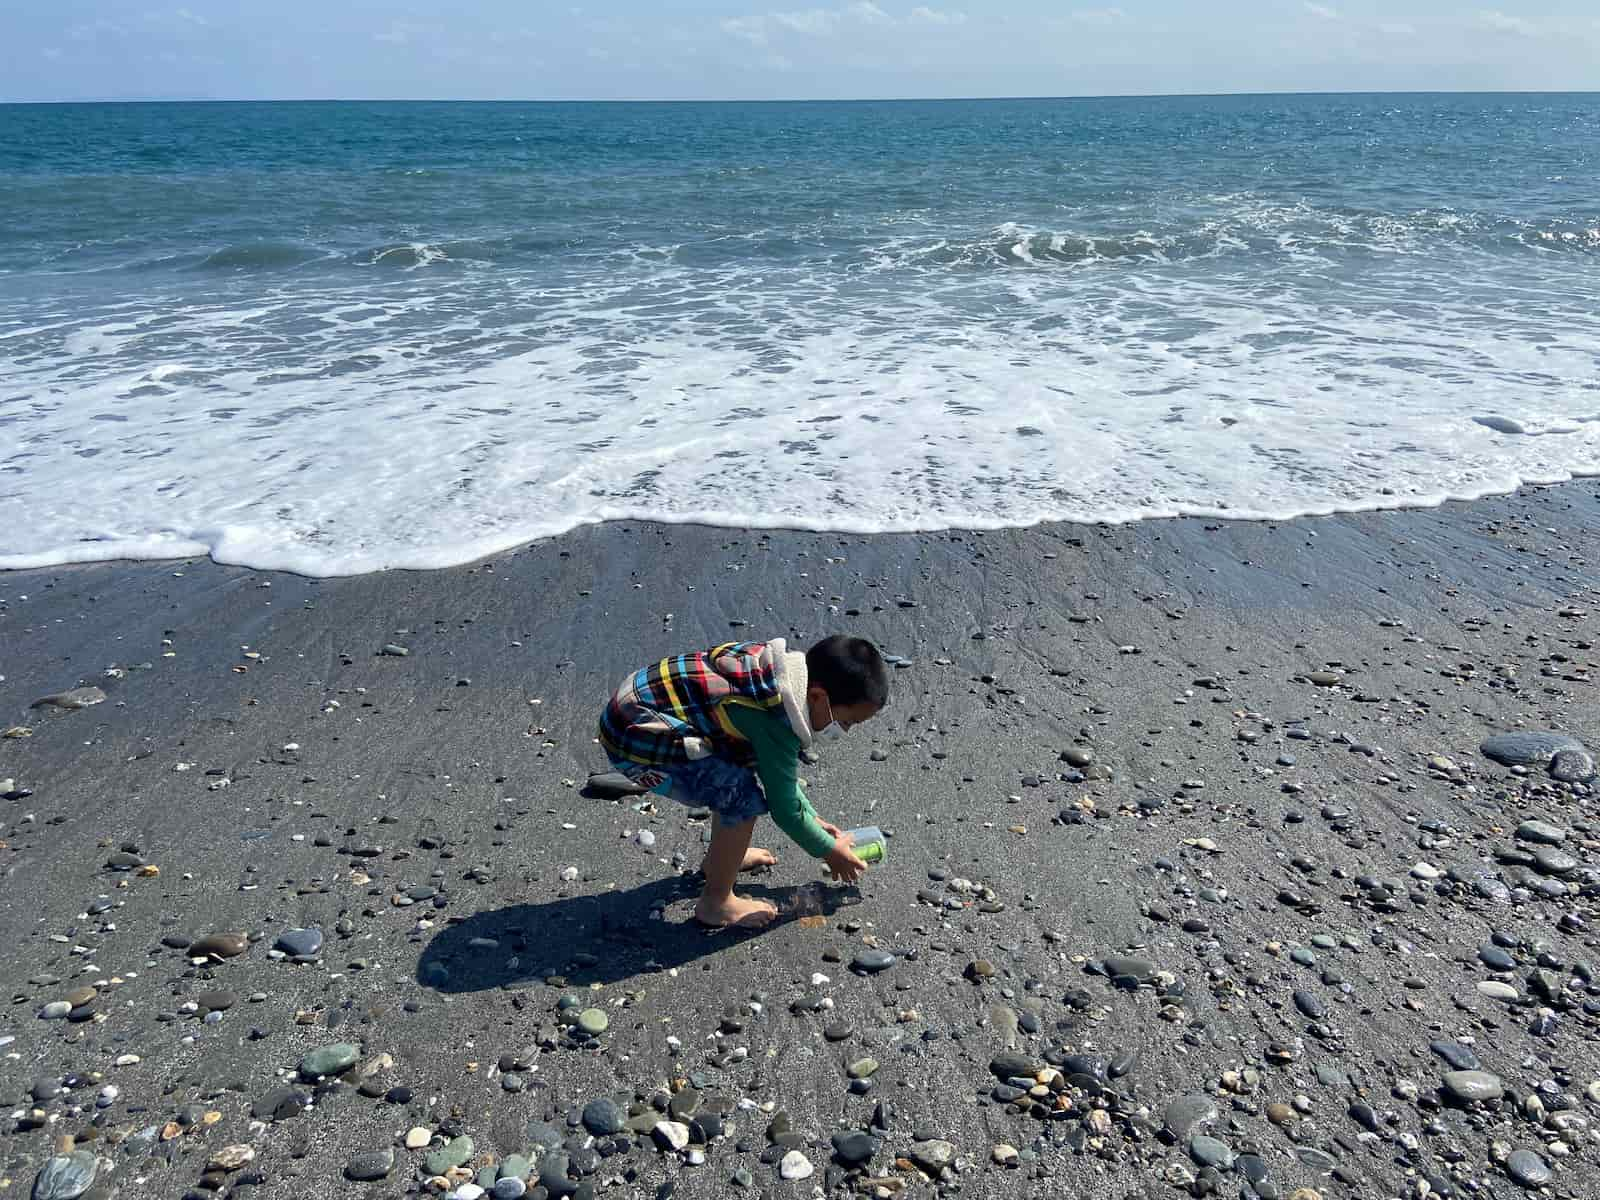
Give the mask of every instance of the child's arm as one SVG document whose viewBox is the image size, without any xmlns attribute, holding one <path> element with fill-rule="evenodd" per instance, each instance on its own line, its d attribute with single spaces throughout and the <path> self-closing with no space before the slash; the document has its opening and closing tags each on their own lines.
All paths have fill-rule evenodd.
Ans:
<svg viewBox="0 0 1600 1200">
<path fill-rule="evenodd" d="M 770 814 L 780 829 L 812 857 L 825 859 L 836 877 L 853 880 L 865 866 L 850 850 L 848 840 L 820 821 L 805 795 L 798 777 L 798 739 L 789 728 L 762 711 L 732 704 L 726 711 L 733 725 L 749 740 L 756 757 L 756 772 L 764 790 Z"/>
</svg>

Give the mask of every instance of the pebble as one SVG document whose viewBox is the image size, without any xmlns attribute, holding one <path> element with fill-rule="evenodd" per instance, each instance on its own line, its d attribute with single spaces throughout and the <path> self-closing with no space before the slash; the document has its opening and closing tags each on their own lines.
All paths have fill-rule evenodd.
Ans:
<svg viewBox="0 0 1600 1200">
<path fill-rule="evenodd" d="M 408 1130 L 404 1137 L 404 1144 L 407 1149 L 416 1150 L 424 1148 L 430 1143 L 432 1135 L 430 1130 L 424 1127 L 418 1126 Z"/>
<path fill-rule="evenodd" d="M 240 1143 L 226 1146 L 213 1153 L 208 1160 L 207 1169 L 229 1172 L 237 1171 L 255 1159 L 255 1149 L 249 1145 Z"/>
<path fill-rule="evenodd" d="M 854 1131 L 833 1134 L 832 1143 L 835 1155 L 840 1162 L 848 1166 L 861 1166 L 868 1162 L 878 1151 L 880 1147 L 879 1139 L 865 1132 Z"/>
<path fill-rule="evenodd" d="M 1551 778 L 1558 782 L 1573 783 L 1587 783 L 1596 776 L 1596 766 L 1593 758 L 1586 750 L 1559 750 L 1552 758 L 1548 767 Z"/>
<path fill-rule="evenodd" d="M 908 1152 L 907 1156 L 913 1164 L 933 1178 L 938 1178 L 944 1170 L 954 1162 L 958 1152 L 957 1147 L 951 1142 L 941 1139 L 924 1139 L 914 1143 Z"/>
<path fill-rule="evenodd" d="M 452 1168 L 461 1166 L 472 1158 L 475 1147 L 472 1137 L 462 1135 L 453 1138 L 442 1147 L 427 1154 L 423 1161 L 424 1170 L 430 1175 L 443 1175 Z"/>
<path fill-rule="evenodd" d="M 1102 960 L 1106 973 L 1114 979 L 1125 978 L 1141 983 L 1148 983 L 1154 980 L 1157 969 L 1156 964 L 1148 959 L 1124 956 L 1109 956 Z"/>
<path fill-rule="evenodd" d="M 1233 1166 L 1235 1157 L 1233 1152 L 1226 1144 L 1215 1138 L 1204 1134 L 1196 1134 L 1189 1140 L 1189 1152 L 1198 1165 L 1214 1167 L 1220 1170 L 1228 1170 Z"/>
<path fill-rule="evenodd" d="M 392 1148 L 362 1152 L 357 1154 L 347 1161 L 345 1168 L 345 1174 L 348 1179 L 359 1182 L 377 1181 L 385 1178 L 393 1171 L 395 1164 L 395 1154 Z"/>
<path fill-rule="evenodd" d="M 594 1136 L 609 1136 L 621 1133 L 626 1126 L 626 1116 L 620 1107 L 612 1100 L 602 1097 L 594 1100 L 585 1106 L 581 1115 L 582 1124 Z"/>
<path fill-rule="evenodd" d="M 606 1031 L 609 1027 L 609 1018 L 603 1010 L 596 1008 L 589 1008 L 583 1010 L 579 1015 L 577 1023 L 579 1028 L 585 1033 L 591 1036 L 598 1036 Z"/>
<path fill-rule="evenodd" d="M 1218 1110 L 1213 1100 L 1207 1096 L 1195 1094 L 1175 1098 L 1167 1105 L 1163 1115 L 1163 1125 L 1175 1140 L 1182 1142 L 1187 1140 L 1198 1127 L 1208 1124 L 1217 1118 Z"/>
<path fill-rule="evenodd" d="M 797 1150 L 789 1150 L 781 1159 L 779 1172 L 782 1179 L 793 1181 L 807 1179 L 814 1173 L 814 1166 L 806 1156 Z"/>
<path fill-rule="evenodd" d="M 1451 1097 L 1466 1103 L 1500 1099 L 1504 1093 L 1503 1084 L 1498 1076 L 1481 1070 L 1456 1070 L 1445 1073 L 1442 1079 L 1444 1089 Z"/>
<path fill-rule="evenodd" d="M 310 1051 L 302 1059 L 298 1068 L 304 1078 L 314 1080 L 320 1077 L 336 1075 L 352 1067 L 360 1056 L 360 1047 L 352 1043 L 333 1043 Z"/>
<path fill-rule="evenodd" d="M 189 944 L 184 952 L 189 958 L 232 958 L 242 954 L 248 948 L 249 940 L 245 934 L 233 932 L 220 932 L 207 935 Z"/>
<path fill-rule="evenodd" d="M 690 1139 L 690 1128 L 685 1124 L 675 1121 L 657 1120 L 653 1126 L 651 1132 L 657 1143 L 662 1149 L 681 1151 L 688 1146 Z"/>
<path fill-rule="evenodd" d="M 895 956 L 888 951 L 877 948 L 868 948 L 857 953 L 851 963 L 852 969 L 865 973 L 874 974 L 887 970 L 895 964 Z"/>
<path fill-rule="evenodd" d="M 516 1200 L 525 1195 L 528 1189 L 524 1180 L 516 1176 L 508 1176 L 498 1179 L 491 1190 L 495 1200 Z"/>
<path fill-rule="evenodd" d="M 1553 1174 L 1550 1168 L 1538 1154 L 1526 1149 L 1517 1149 L 1506 1158 L 1505 1167 L 1508 1176 L 1521 1187 L 1530 1189 L 1540 1187 L 1549 1182 Z"/>
<path fill-rule="evenodd" d="M 1495 735 L 1482 742 L 1479 748 L 1483 755 L 1506 766 L 1527 765 L 1548 766 L 1556 754 L 1565 750 L 1584 750 L 1582 743 L 1570 736 L 1550 731 L 1536 732 L 1511 732 Z"/>
<path fill-rule="evenodd" d="M 276 942 L 276 947 L 292 957 L 311 958 L 317 955 L 323 944 L 324 936 L 320 928 L 291 928 L 281 933 Z"/>
<path fill-rule="evenodd" d="M 76 710 L 102 703 L 107 699 L 107 695 L 100 687 L 84 686 L 42 697 L 30 703 L 30 708 L 55 707 L 67 710 Z"/>
<path fill-rule="evenodd" d="M 35 1178 L 31 1200 L 75 1200 L 86 1193 L 93 1184 L 98 1164 L 95 1154 L 88 1151 L 77 1150 L 62 1154 L 58 1154 L 47 1160 Z"/>
<path fill-rule="evenodd" d="M 1011 1167 L 1017 1165 L 1019 1158 L 1019 1151 L 1014 1147 L 1005 1143 L 998 1143 L 992 1147 L 991 1154 L 992 1161 L 996 1164 L 1003 1167 Z"/>
<path fill-rule="evenodd" d="M 281 1086 L 264 1093 L 251 1107 L 251 1116 L 257 1120 L 273 1122 L 288 1120 L 300 1115 L 311 1104 L 311 1096 L 293 1087 Z"/>
</svg>

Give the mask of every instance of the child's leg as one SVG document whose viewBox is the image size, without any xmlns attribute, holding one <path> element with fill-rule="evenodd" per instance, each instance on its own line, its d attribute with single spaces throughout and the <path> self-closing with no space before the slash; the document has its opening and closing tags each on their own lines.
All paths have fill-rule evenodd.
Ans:
<svg viewBox="0 0 1600 1200">
<path fill-rule="evenodd" d="M 706 884 L 696 908 L 696 918 L 702 923 L 718 927 L 727 925 L 764 926 L 777 917 L 777 910 L 772 904 L 737 896 L 733 892 L 734 884 L 749 851 L 755 823 L 754 819 L 736 824 L 724 824 L 720 817 L 714 817 L 713 837 L 703 866 Z"/>
</svg>

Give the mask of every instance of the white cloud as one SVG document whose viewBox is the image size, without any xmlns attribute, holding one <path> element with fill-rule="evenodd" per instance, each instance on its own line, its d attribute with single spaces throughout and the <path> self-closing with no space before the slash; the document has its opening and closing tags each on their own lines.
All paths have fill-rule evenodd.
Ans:
<svg viewBox="0 0 1600 1200">
<path fill-rule="evenodd" d="M 864 23 L 878 25 L 887 25 L 896 24 L 895 20 L 875 3 L 870 0 L 859 0 L 849 5 L 846 11 L 856 19 Z"/>
<path fill-rule="evenodd" d="M 840 19 L 839 12 L 821 9 L 811 9 L 803 11 L 771 14 L 770 18 L 773 23 L 783 28 L 799 33 L 813 35 L 823 35 L 831 32 L 838 24 Z"/>
<path fill-rule="evenodd" d="M 766 18 L 759 16 L 749 16 L 725 19 L 719 24 L 724 33 L 749 42 L 754 45 L 765 45 L 767 41 Z"/>
<path fill-rule="evenodd" d="M 964 12 L 953 10 L 938 10 L 922 6 L 913 9 L 910 14 L 911 20 L 933 25 L 952 26 L 965 24 L 967 17 Z"/>
<path fill-rule="evenodd" d="M 1523 36 L 1536 36 L 1540 30 L 1533 23 L 1497 10 L 1482 10 L 1477 15 L 1477 21 L 1480 26 L 1486 29 Z"/>
<path fill-rule="evenodd" d="M 1336 10 L 1323 4 L 1307 2 L 1304 6 L 1307 13 L 1319 19 L 1327 21 L 1337 21 L 1341 14 Z"/>
<path fill-rule="evenodd" d="M 1388 36 L 1399 37 L 1415 36 L 1418 32 L 1416 27 L 1408 23 L 1398 22 L 1383 23 L 1378 26 L 1378 31 Z"/>
<path fill-rule="evenodd" d="M 1074 24 L 1096 26 L 1108 26 L 1121 23 L 1127 19 L 1126 11 L 1118 7 L 1074 10 L 1068 13 L 1066 19 Z"/>
</svg>

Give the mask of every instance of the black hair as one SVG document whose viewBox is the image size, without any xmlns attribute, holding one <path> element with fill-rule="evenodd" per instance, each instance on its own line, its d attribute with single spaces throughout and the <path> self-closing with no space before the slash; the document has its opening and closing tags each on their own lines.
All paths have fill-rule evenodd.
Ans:
<svg viewBox="0 0 1600 1200">
<path fill-rule="evenodd" d="M 806 653 L 809 686 L 821 686 L 831 702 L 842 706 L 868 702 L 878 709 L 886 705 L 889 697 L 889 674 L 882 655 L 872 643 L 862 638 L 834 634 L 813 645 Z"/>
</svg>

